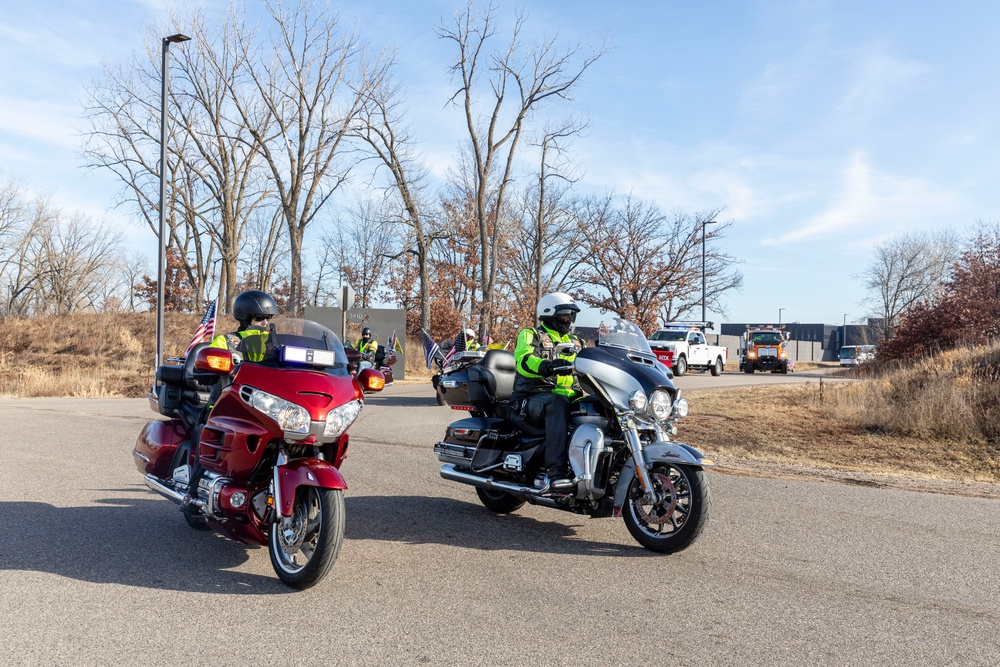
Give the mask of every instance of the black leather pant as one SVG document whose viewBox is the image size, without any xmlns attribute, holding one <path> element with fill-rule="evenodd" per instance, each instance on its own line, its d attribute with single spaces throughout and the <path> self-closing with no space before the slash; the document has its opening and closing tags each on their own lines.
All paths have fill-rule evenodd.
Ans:
<svg viewBox="0 0 1000 667">
<path fill-rule="evenodd" d="M 549 474 L 568 472 L 568 420 L 572 405 L 566 396 L 551 392 L 541 392 L 527 397 L 526 402 L 527 416 L 529 423 L 540 425 L 544 422 L 545 429 L 544 450 L 544 462 Z"/>
</svg>

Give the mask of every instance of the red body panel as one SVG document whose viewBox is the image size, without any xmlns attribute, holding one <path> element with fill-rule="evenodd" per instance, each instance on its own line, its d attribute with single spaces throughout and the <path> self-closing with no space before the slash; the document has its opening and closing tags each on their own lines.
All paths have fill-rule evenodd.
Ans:
<svg viewBox="0 0 1000 667">
<path fill-rule="evenodd" d="M 291 516 L 296 489 L 302 486 L 315 486 L 323 488 L 346 490 L 346 483 L 337 469 L 327 462 L 320 459 L 296 459 L 279 468 L 278 482 L 281 505 L 279 511 L 282 516 Z"/>
<path fill-rule="evenodd" d="M 169 467 L 177 447 L 185 439 L 185 434 L 181 425 L 177 420 L 164 421 L 158 420 L 147 423 L 141 432 L 134 447 L 133 456 L 137 469 L 144 474 L 151 474 L 157 477 L 168 477 L 172 472 Z"/>
<path fill-rule="evenodd" d="M 653 349 L 653 351 L 657 359 L 665 365 L 670 368 L 672 368 L 673 353 L 671 350 Z"/>
</svg>

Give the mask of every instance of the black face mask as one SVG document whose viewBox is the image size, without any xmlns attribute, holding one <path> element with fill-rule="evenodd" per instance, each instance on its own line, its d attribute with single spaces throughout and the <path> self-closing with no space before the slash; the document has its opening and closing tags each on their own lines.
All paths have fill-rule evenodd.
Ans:
<svg viewBox="0 0 1000 667">
<path fill-rule="evenodd" d="M 549 318 L 546 318 L 546 325 L 552 329 L 563 335 L 567 335 L 570 331 L 575 320 L 576 314 L 575 312 L 571 312 L 567 313 L 561 313 Z"/>
</svg>

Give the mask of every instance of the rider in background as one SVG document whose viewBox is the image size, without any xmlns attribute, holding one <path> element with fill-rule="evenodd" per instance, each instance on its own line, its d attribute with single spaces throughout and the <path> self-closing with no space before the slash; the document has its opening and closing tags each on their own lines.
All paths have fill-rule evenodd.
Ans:
<svg viewBox="0 0 1000 667">
<path fill-rule="evenodd" d="M 368 326 L 362 329 L 360 340 L 355 343 L 355 348 L 361 355 L 358 370 L 363 370 L 367 368 L 373 368 L 375 364 L 375 358 L 378 348 L 378 343 L 374 338 L 371 330 Z"/>
<path fill-rule="evenodd" d="M 466 350 L 471 351 L 478 351 L 481 347 L 477 340 L 476 332 L 470 328 L 464 330 L 466 342 Z"/>
<path fill-rule="evenodd" d="M 568 466 L 568 421 L 572 402 L 583 395 L 578 382 L 572 373 L 576 352 L 556 356 L 554 348 L 558 343 L 573 342 L 579 349 L 584 346 L 583 340 L 570 332 L 580 308 L 569 294 L 554 292 L 545 295 L 539 300 L 536 313 L 541 326 L 522 329 L 518 335 L 514 354 L 517 374 L 511 398 L 512 405 L 519 402 L 521 414 L 531 423 L 545 422 L 544 458 L 548 487 L 555 488 L 571 486 L 573 481 Z"/>
</svg>

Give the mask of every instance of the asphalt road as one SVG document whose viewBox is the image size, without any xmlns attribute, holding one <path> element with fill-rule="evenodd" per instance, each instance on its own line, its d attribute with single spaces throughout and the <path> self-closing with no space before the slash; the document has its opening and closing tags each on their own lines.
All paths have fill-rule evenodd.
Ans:
<svg viewBox="0 0 1000 667">
<path fill-rule="evenodd" d="M 1000 501 L 866 487 L 709 474 L 715 502 L 707 529 L 689 550 L 670 556 L 653 555 L 634 543 L 620 519 L 593 520 L 530 505 L 507 517 L 492 515 L 479 505 L 472 488 L 441 480 L 431 446 L 457 413 L 435 405 L 429 385 L 398 385 L 372 397 L 352 432 L 351 451 L 343 469 L 348 485 L 346 540 L 329 577 L 310 591 L 292 592 L 274 577 L 266 550 L 187 528 L 175 506 L 142 486 L 130 452 L 143 422 L 156 417 L 141 400 L 70 399 L 0 400 L 4 433 L 0 449 L 0 591 L 0 665 L 210 664 L 221 665 L 997 665 L 1000 658 Z"/>
</svg>

